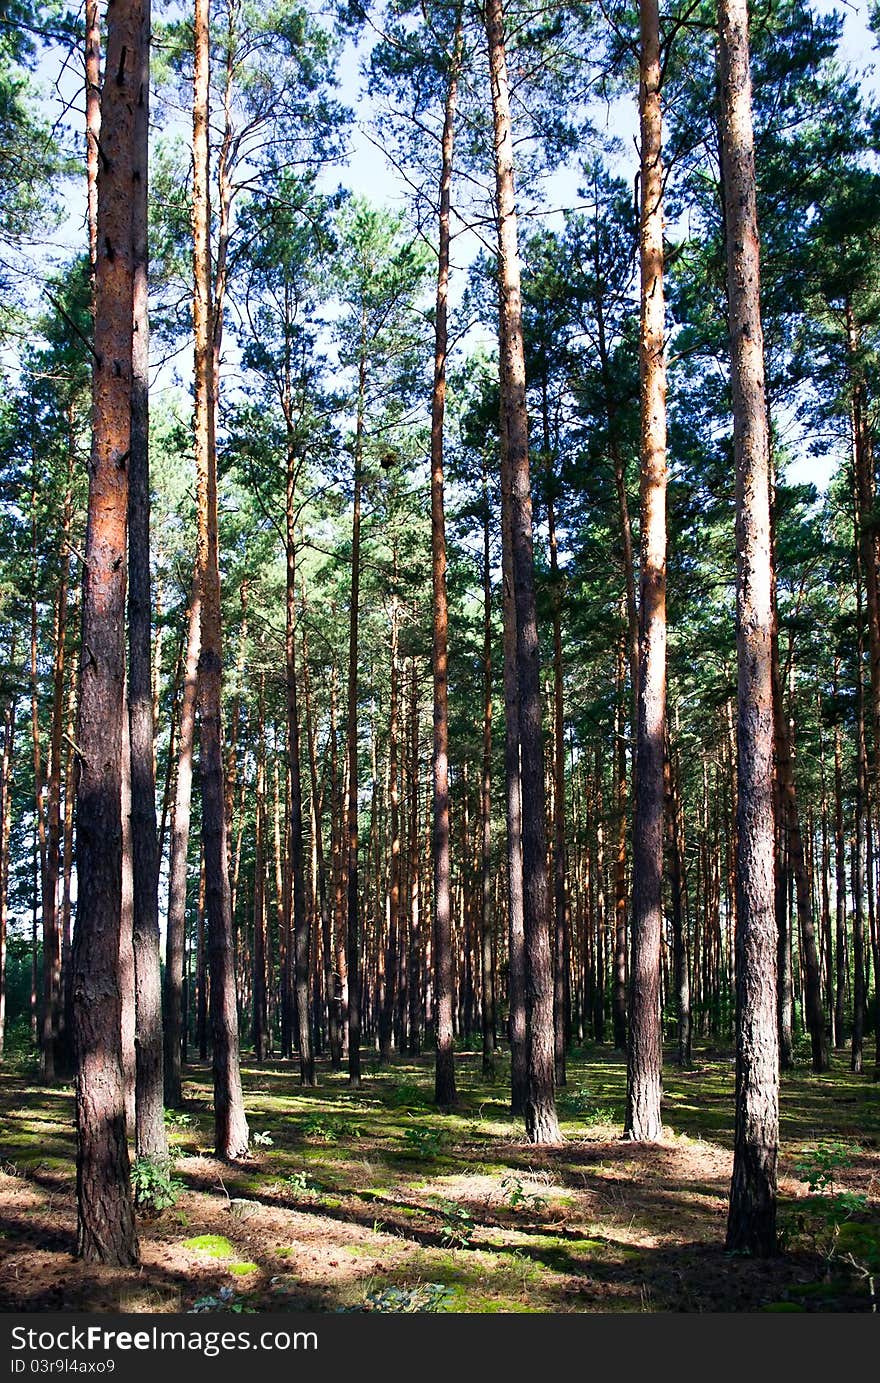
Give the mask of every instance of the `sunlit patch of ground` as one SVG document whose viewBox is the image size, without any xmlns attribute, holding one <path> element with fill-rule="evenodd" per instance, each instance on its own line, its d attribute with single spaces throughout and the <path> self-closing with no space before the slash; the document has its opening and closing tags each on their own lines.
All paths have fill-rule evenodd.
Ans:
<svg viewBox="0 0 880 1383">
<path fill-rule="evenodd" d="M 176 1205 L 139 1225 L 142 1265 L 134 1271 L 89 1268 L 72 1258 L 75 1232 L 73 1103 L 70 1089 L 42 1089 L 25 1069 L 4 1073 L 0 1096 L 0 1305 L 5 1309 L 183 1311 L 225 1289 L 245 1310 L 412 1309 L 430 1298 L 445 1311 L 869 1310 L 874 1256 L 880 1249 L 880 1087 L 838 1065 L 822 1078 L 802 1068 L 783 1078 L 781 1104 L 780 1220 L 787 1236 L 786 1254 L 768 1263 L 733 1257 L 722 1251 L 732 1159 L 733 1066 L 728 1053 L 698 1052 L 693 1071 L 665 1068 L 664 1142 L 644 1147 L 621 1141 L 626 1068 L 618 1054 L 595 1049 L 570 1060 L 568 1085 L 558 1095 L 564 1146 L 539 1150 L 527 1144 L 507 1105 L 504 1064 L 494 1085 L 483 1083 L 476 1054 L 458 1056 L 459 1106 L 443 1115 L 432 1106 L 433 1071 L 430 1058 L 369 1067 L 362 1090 L 350 1091 L 345 1075 L 322 1066 L 317 1090 L 300 1088 L 295 1064 L 246 1065 L 243 1074 L 250 1129 L 261 1137 L 248 1161 L 231 1167 L 213 1157 L 210 1071 L 204 1065 L 187 1068 L 186 1109 L 168 1125 L 181 1191 Z M 834 1185 L 811 1200 L 802 1169 L 819 1144 L 837 1145 Z M 826 1197 L 842 1197 L 839 1215 Z"/>
</svg>

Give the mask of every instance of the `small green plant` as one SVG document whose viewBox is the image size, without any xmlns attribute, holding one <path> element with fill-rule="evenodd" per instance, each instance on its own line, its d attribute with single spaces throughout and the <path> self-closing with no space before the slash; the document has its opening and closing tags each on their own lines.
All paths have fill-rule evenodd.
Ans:
<svg viewBox="0 0 880 1383">
<path fill-rule="evenodd" d="M 307 1117 L 302 1126 L 303 1134 L 310 1139 L 329 1144 L 338 1142 L 344 1139 L 358 1140 L 364 1133 L 362 1125 L 344 1119 L 318 1113 Z"/>
<path fill-rule="evenodd" d="M 443 1130 L 414 1124 L 405 1128 L 403 1136 L 405 1140 L 413 1150 L 428 1158 L 436 1157 L 440 1151 L 445 1141 L 445 1134 Z"/>
<path fill-rule="evenodd" d="M 319 1194 L 321 1187 L 302 1169 L 297 1169 L 287 1175 L 284 1179 L 286 1186 L 293 1192 L 299 1195 L 310 1195 Z"/>
<path fill-rule="evenodd" d="M 420 1283 L 412 1286 L 407 1285 L 373 1289 L 365 1294 L 363 1307 L 364 1311 L 379 1312 L 410 1313 L 435 1313 L 444 1311 L 453 1298 L 451 1290 L 442 1283 Z"/>
<path fill-rule="evenodd" d="M 264 1131 L 251 1133 L 251 1141 L 252 1145 L 260 1147 L 270 1147 L 275 1144 L 270 1132 L 268 1130 Z"/>
<path fill-rule="evenodd" d="M 424 1103 L 424 1093 L 416 1083 L 409 1081 L 404 1081 L 393 1086 L 384 1093 L 383 1098 L 385 1103 L 394 1107 L 409 1107 Z"/>
<path fill-rule="evenodd" d="M 798 1178 L 808 1183 L 811 1195 L 822 1193 L 834 1194 L 835 1173 L 852 1166 L 853 1158 L 852 1154 L 858 1150 L 839 1143 L 824 1143 L 803 1152 L 798 1162 L 793 1165 Z"/>
<path fill-rule="evenodd" d="M 191 1127 L 193 1123 L 192 1117 L 188 1112 L 172 1109 L 165 1108 L 164 1113 L 164 1120 L 166 1127 L 173 1129 L 186 1129 Z"/>
<path fill-rule="evenodd" d="M 585 1085 L 575 1089 L 561 1093 L 558 1100 L 559 1107 L 564 1113 L 574 1116 L 580 1121 L 589 1125 L 604 1124 L 612 1124 L 618 1121 L 616 1111 L 613 1106 L 600 1104 Z"/>
<path fill-rule="evenodd" d="M 442 1199 L 438 1201 L 438 1213 L 442 1219 L 441 1230 L 441 1240 L 444 1246 L 450 1248 L 463 1248 L 468 1246 L 474 1233 L 473 1217 L 467 1209 L 456 1202 Z"/>
<path fill-rule="evenodd" d="M 172 1176 L 172 1165 L 169 1159 L 138 1157 L 131 1167 L 131 1179 L 133 1198 L 136 1212 L 144 1218 L 153 1218 L 175 1204 L 184 1185 Z"/>
<path fill-rule="evenodd" d="M 539 1209 L 544 1206 L 544 1198 L 539 1194 L 531 1193 L 526 1190 L 521 1179 L 512 1175 L 502 1178 L 501 1184 L 506 1204 L 512 1209 L 526 1208 Z"/>
</svg>

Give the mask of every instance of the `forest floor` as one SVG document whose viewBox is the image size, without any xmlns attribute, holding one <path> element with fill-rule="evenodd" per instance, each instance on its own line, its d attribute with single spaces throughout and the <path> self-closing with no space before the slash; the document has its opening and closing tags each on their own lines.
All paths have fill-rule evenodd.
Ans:
<svg viewBox="0 0 880 1383">
<path fill-rule="evenodd" d="M 142 1265 L 138 1270 L 95 1269 L 72 1259 L 75 1235 L 73 1098 L 69 1088 L 41 1089 L 31 1068 L 4 1069 L 0 1088 L 0 1310 L 183 1311 L 218 1308 L 250 1311 L 433 1310 L 487 1312 L 766 1311 L 870 1311 L 880 1292 L 880 1085 L 850 1073 L 844 1052 L 820 1078 L 802 1067 L 781 1080 L 780 1222 L 786 1252 L 769 1262 L 726 1254 L 723 1246 L 732 1154 L 734 1064 L 730 1055 L 702 1048 L 689 1072 L 667 1063 L 664 1074 L 664 1141 L 647 1147 L 621 1141 L 626 1062 L 606 1049 L 585 1049 L 569 1061 L 568 1086 L 557 1095 L 565 1145 L 547 1150 L 529 1146 L 508 1110 L 507 1061 L 499 1059 L 496 1083 L 484 1082 L 477 1053 L 458 1053 L 459 1107 L 445 1116 L 432 1108 L 433 1058 L 367 1064 L 360 1091 L 320 1062 L 318 1089 L 301 1089 L 295 1063 L 275 1061 L 242 1069 L 253 1144 L 252 1158 L 231 1167 L 212 1157 L 211 1069 L 187 1067 L 184 1110 L 169 1119 L 169 1132 L 180 1190 L 176 1204 L 139 1225 Z"/>
</svg>

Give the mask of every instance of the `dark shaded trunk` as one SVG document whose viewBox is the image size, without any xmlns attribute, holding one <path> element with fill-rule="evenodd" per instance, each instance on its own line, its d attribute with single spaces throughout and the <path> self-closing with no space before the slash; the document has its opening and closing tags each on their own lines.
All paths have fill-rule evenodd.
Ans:
<svg viewBox="0 0 880 1383">
<path fill-rule="evenodd" d="M 122 907 L 122 770 L 125 663 L 125 595 L 133 308 L 132 228 L 134 116 L 141 76 L 142 9 L 140 3 L 118 2 L 107 15 L 107 66 L 116 78 L 104 88 L 102 108 L 103 157 L 98 170 L 92 447 L 89 465 L 88 523 L 83 574 L 80 692 L 76 740 L 79 759 L 77 794 L 77 920 L 72 953 L 77 1129 L 77 1255 L 87 1261 L 124 1267 L 138 1263 L 139 1254 L 131 1197 L 122 1065 L 119 960 Z"/>
</svg>

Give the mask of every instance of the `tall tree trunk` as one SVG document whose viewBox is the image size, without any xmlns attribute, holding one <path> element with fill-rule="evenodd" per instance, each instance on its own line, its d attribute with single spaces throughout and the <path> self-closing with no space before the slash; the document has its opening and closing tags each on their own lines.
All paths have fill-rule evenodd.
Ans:
<svg viewBox="0 0 880 1383">
<path fill-rule="evenodd" d="M 347 853 L 346 871 L 347 893 L 346 957 L 348 984 L 348 1006 L 349 1084 L 356 1089 L 361 1083 L 360 1043 L 361 1039 L 361 1001 L 360 928 L 358 880 L 358 651 L 363 444 L 367 343 L 362 325 L 360 352 L 356 430 L 354 453 L 354 493 L 353 498 L 347 723 L 346 727 L 347 791 L 346 821 Z"/>
<path fill-rule="evenodd" d="M 196 0 L 194 27 L 195 46 L 193 124 L 194 323 L 195 331 L 195 429 L 198 527 L 197 554 L 198 586 L 201 605 L 201 643 L 198 667 L 198 694 L 200 733 L 200 764 L 210 985 L 216 1155 L 231 1160 L 247 1156 L 249 1135 L 241 1087 L 231 904 L 224 797 L 221 712 L 222 647 L 218 539 L 216 440 L 214 428 L 215 400 L 212 329 L 209 176 L 209 0 Z"/>
<path fill-rule="evenodd" d="M 8 904 L 11 816 L 11 802 L 10 787 L 13 759 L 16 724 L 16 697 L 12 695 L 4 708 L 2 738 L 2 759 L 0 763 L 0 1061 L 4 1051 L 6 1007 Z M 15 653 L 15 640 L 13 635 L 10 653 L 10 664 L 14 665 Z"/>
<path fill-rule="evenodd" d="M 295 1014 L 301 1085 L 310 1087 L 316 1085 L 309 994 L 309 965 L 310 933 L 306 904 L 299 718 L 296 661 L 296 536 L 295 532 L 297 459 L 292 436 L 288 436 L 286 479 L 286 620 L 285 646 L 289 787 L 288 849 L 291 877 L 292 929 L 296 1009 Z"/>
<path fill-rule="evenodd" d="M 380 1060 L 388 1061 L 391 1056 L 397 980 L 401 901 L 401 850 L 399 745 L 400 739 L 399 691 L 399 601 L 396 593 L 397 579 L 397 556 L 395 548 L 391 616 L 391 648 L 388 774 L 389 778 L 390 844 L 391 853 L 389 874 L 387 946 L 385 956 L 385 992 L 379 1031 Z"/>
<path fill-rule="evenodd" d="M 133 222 L 133 270 L 134 276 L 131 435 L 128 510 L 128 608 L 129 632 L 128 703 L 131 765 L 131 827 L 133 882 L 133 937 L 136 1003 L 136 1155 L 162 1159 L 169 1153 L 163 1111 L 163 1042 L 158 901 L 159 870 L 154 759 L 150 565 L 149 394 L 148 253 L 148 162 L 150 7 L 146 3 L 143 10 L 139 82 L 134 125 L 135 151 Z"/>
<path fill-rule="evenodd" d="M 718 0 L 721 121 L 736 478 L 737 544 L 738 769 L 737 773 L 736 1100 L 734 1159 L 726 1240 L 727 1249 L 762 1255 L 775 1254 L 778 1141 L 778 1045 L 776 1015 L 776 938 L 773 861 L 773 800 L 772 575 L 769 442 L 764 387 L 763 339 L 760 312 L 760 256 L 756 207 L 747 0 Z"/>
<path fill-rule="evenodd" d="M 107 70 L 112 76 L 102 93 L 102 156 L 98 170 L 92 447 L 89 465 L 89 504 L 83 583 L 79 714 L 76 737 L 80 766 L 77 794 L 77 920 L 72 955 L 77 1127 L 77 1253 L 83 1260 L 121 1266 L 137 1264 L 139 1255 L 131 1195 L 122 1065 L 119 960 L 122 905 L 122 736 L 124 714 L 126 545 L 132 368 L 133 289 L 132 224 L 135 107 L 140 85 L 143 12 L 140 0 L 114 0 L 107 13 Z"/>
<path fill-rule="evenodd" d="M 166 940 L 164 1058 L 165 1102 L 173 1109 L 182 1105 L 181 1079 L 183 1007 L 183 970 L 186 922 L 187 861 L 190 830 L 192 787 L 192 764 L 197 692 L 197 671 L 200 648 L 200 602 L 197 579 L 194 579 L 189 601 L 185 661 L 179 723 L 177 776 L 171 829 Z"/>
<path fill-rule="evenodd" d="M 259 684 L 256 758 L 254 853 L 253 930 L 252 1030 L 255 1057 L 258 1063 L 262 1064 L 267 1054 L 268 1026 L 266 970 L 265 846 L 265 673 L 261 667 Z"/>
<path fill-rule="evenodd" d="M 409 1048 L 411 1055 L 420 1055 L 424 1017 L 422 981 L 422 944 L 420 898 L 420 849 L 419 772 L 420 731 L 417 663 L 414 657 L 411 664 L 410 721 L 409 837 L 409 852 L 411 863 L 409 937 Z"/>
<path fill-rule="evenodd" d="M 622 643 L 618 655 L 615 712 L 615 768 L 617 807 L 617 843 L 614 874 L 615 890 L 614 964 L 612 1006 L 614 1041 L 615 1050 L 627 1050 L 626 949 L 627 890 L 626 885 L 627 799 L 627 773 L 624 731 L 625 722 L 624 705 L 625 668 L 626 660 Z"/>
<path fill-rule="evenodd" d="M 853 916 L 852 939 L 853 963 L 851 1069 L 859 1075 L 863 1068 L 863 1046 L 866 1015 L 866 984 L 864 958 L 864 912 L 866 887 L 864 846 L 867 820 L 868 779 L 863 668 L 864 658 L 864 628 L 862 568 L 860 547 L 856 547 L 856 615 L 857 637 L 856 692 L 857 767 L 854 820 L 854 836 L 851 848 L 851 865 L 853 888 Z"/>
<path fill-rule="evenodd" d="M 305 702 L 306 730 L 310 774 L 312 823 L 323 946 L 324 985 L 328 1014 L 328 1034 L 332 1069 L 341 1068 L 341 1011 L 333 962 L 334 956 L 330 902 L 322 831 L 314 721 L 311 706 L 307 637 L 304 618 L 302 639 L 303 657 L 303 682 Z M 303 586 L 303 608 L 305 611 L 305 590 Z"/>
<path fill-rule="evenodd" d="M 566 1048 L 570 1039 L 571 1018 L 570 1013 L 569 942 L 570 923 L 568 891 L 566 882 L 567 864 L 565 818 L 566 787 L 565 782 L 564 701 L 561 616 L 562 598 L 554 499 L 552 493 L 553 477 L 549 476 L 551 491 L 548 500 L 548 535 L 552 592 L 553 656 L 554 681 L 553 686 L 553 842 L 554 894 L 554 1016 L 555 1078 L 557 1085 L 566 1085 Z M 545 449 L 550 467 L 549 429 L 546 402 L 543 410 L 545 422 Z"/>
<path fill-rule="evenodd" d="M 481 784 L 481 837 L 480 841 L 482 981 L 481 993 L 482 1071 L 485 1078 L 492 1081 L 495 1074 L 495 1057 L 496 997 L 493 968 L 493 937 L 491 847 L 491 789 L 493 700 L 492 691 L 492 631 L 491 608 L 490 517 L 487 468 L 484 463 L 482 482 L 483 499 L 483 746 Z"/>
<path fill-rule="evenodd" d="M 95 283 L 98 247 L 97 199 L 101 110 L 100 26 L 99 11 L 99 0 L 86 0 L 84 46 L 85 66 L 86 149 L 87 185 L 87 214 L 91 292 L 93 312 L 95 304 Z"/>
<path fill-rule="evenodd" d="M 674 972 L 677 1014 L 678 1046 L 678 1062 L 684 1069 L 691 1066 L 691 1027 L 690 996 L 686 917 L 683 905 L 683 878 L 682 863 L 683 853 L 679 831 L 679 813 L 680 807 L 676 779 L 671 760 L 671 751 L 668 739 L 665 769 L 666 781 L 666 845 L 669 873 L 674 956 Z"/>
<path fill-rule="evenodd" d="M 60 535 L 60 566 L 54 620 L 53 690 L 46 803 L 46 844 L 42 899 L 43 931 L 43 995 L 41 1049 L 44 1080 L 52 1081 L 62 1063 L 60 1041 L 63 1016 L 61 978 L 62 949 L 57 905 L 61 842 L 62 741 L 65 713 L 64 682 L 68 611 L 69 547 L 72 513 L 72 480 L 75 446 L 74 423 L 71 408 L 68 412 L 68 465 Z"/>
<path fill-rule="evenodd" d="M 502 483 L 502 504 L 509 505 L 514 604 L 516 612 L 522 829 L 524 917 L 526 971 L 527 1087 L 525 1118 L 527 1137 L 531 1143 L 554 1144 L 561 1141 L 555 1106 L 554 1071 L 553 972 L 549 930 L 549 902 L 544 805 L 545 796 L 538 633 L 535 600 L 532 521 L 520 266 L 515 199 L 510 94 L 505 48 L 502 0 L 488 0 L 485 11 L 493 116 L 500 297 L 501 396 L 507 443 L 504 453 L 507 484 Z"/>
<path fill-rule="evenodd" d="M 459 7 L 446 95 L 439 194 L 439 247 L 435 326 L 435 351 L 431 433 L 431 547 L 432 553 L 434 710 L 433 769 L 434 952 L 436 1053 L 435 1058 L 435 1101 L 440 1108 L 450 1108 L 456 1099 L 453 1035 L 453 972 L 450 882 L 450 824 L 448 770 L 448 607 L 446 583 L 446 543 L 444 497 L 444 420 L 446 391 L 447 321 L 450 257 L 450 215 L 456 106 L 462 47 L 462 13 Z"/>
<path fill-rule="evenodd" d="M 660 948 L 663 918 L 662 899 L 664 835 L 664 746 L 666 711 L 666 389 L 663 272 L 663 189 L 661 89 L 662 69 L 658 0 L 640 0 L 640 251 L 641 281 L 640 347 L 641 405 L 640 483 L 641 543 L 636 772 L 633 830 L 633 879 L 628 1069 L 625 1135 L 634 1141 L 653 1142 L 661 1138 L 662 1036 L 660 1021 Z"/>
</svg>

